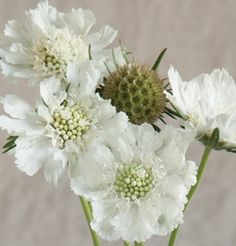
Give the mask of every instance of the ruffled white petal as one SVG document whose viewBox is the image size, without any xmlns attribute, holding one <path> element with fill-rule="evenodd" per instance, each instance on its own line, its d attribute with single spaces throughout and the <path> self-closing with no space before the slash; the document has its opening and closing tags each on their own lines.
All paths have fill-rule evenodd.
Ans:
<svg viewBox="0 0 236 246">
<path fill-rule="evenodd" d="M 33 109 L 30 104 L 29 104 L 25 101 L 14 95 L 7 95 L 7 96 L 0 98 L 0 103 L 3 104 L 4 111 L 10 115 L 11 116 L 15 118 L 21 119 L 25 119 L 31 112 L 32 114 Z"/>
<path fill-rule="evenodd" d="M 94 218 L 97 218 L 91 222 L 91 225 L 92 229 L 96 231 L 100 236 L 102 238 L 106 240 L 111 241 L 118 240 L 120 237 L 120 232 L 117 230 L 115 228 L 110 222 L 111 219 L 114 215 L 114 207 L 111 206 L 111 204 L 103 202 L 94 202 L 93 204 L 92 202 L 93 214 Z"/>
<path fill-rule="evenodd" d="M 171 175 L 166 175 L 163 179 L 160 188 L 162 191 L 166 196 L 171 198 L 176 201 L 180 202 L 184 205 L 187 201 L 186 195 L 188 192 L 188 190 L 183 181 L 181 177 L 177 174 L 169 174 Z"/>
<path fill-rule="evenodd" d="M 23 121 L 22 123 L 22 120 L 16 119 L 12 119 L 6 116 L 2 116 L 1 114 L 0 119 L 0 126 L 3 130 L 7 130 L 7 132 L 11 135 L 16 135 L 25 131 L 26 129 L 26 127 Z"/>
<path fill-rule="evenodd" d="M 90 44 L 92 45 L 92 50 L 94 51 L 98 51 L 103 49 L 107 46 L 112 43 L 115 38 L 117 34 L 117 31 L 116 31 L 109 26 L 104 26 L 99 33 L 98 37 L 97 35 L 97 39 L 94 43 Z"/>
<path fill-rule="evenodd" d="M 67 77 L 72 86 L 78 87 L 75 93 L 79 94 L 86 99 L 88 95 L 89 96 L 94 95 L 101 75 L 99 70 L 92 61 L 90 61 L 80 66 L 82 67 L 78 67 L 76 64 L 69 64 L 67 70 Z M 71 87 L 70 90 L 72 89 Z"/>
<path fill-rule="evenodd" d="M 195 184 L 197 181 L 196 177 L 197 175 L 197 169 L 196 164 L 192 161 L 186 161 L 186 164 L 181 171 L 180 175 L 183 180 L 184 180 L 186 188 L 189 190 L 191 186 Z"/>
<path fill-rule="evenodd" d="M 161 235 L 165 236 L 166 235 L 175 229 L 179 224 L 183 223 L 183 214 L 182 210 L 178 207 L 175 201 L 167 197 L 165 198 L 160 199 L 157 201 L 160 209 L 160 215 L 158 219 L 158 223 L 156 224 L 155 229 L 157 235 Z"/>
<path fill-rule="evenodd" d="M 15 160 L 16 165 L 20 171 L 24 172 L 28 175 L 31 176 L 35 174 L 42 166 L 47 158 L 48 154 L 49 145 L 46 139 L 44 138 L 37 138 L 37 139 L 23 135 L 19 137 L 16 141 L 16 147 L 15 152 L 16 162 Z"/>
<path fill-rule="evenodd" d="M 194 129 L 199 137 L 201 137 L 205 135 L 210 136 L 213 130 L 217 127 L 220 131 L 220 141 L 225 147 L 236 146 L 235 144 L 236 138 L 231 136 L 235 136 L 235 126 L 230 122 L 235 122 L 236 116 L 235 117 L 236 105 L 235 99 L 236 89 L 236 83 L 230 75 L 225 69 L 214 69 L 211 74 L 202 74 L 188 82 L 182 80 L 178 72 L 171 66 L 168 73 L 169 80 L 172 88 L 173 93 L 166 92 L 168 98 L 172 103 L 183 115 L 187 122 L 186 127 Z"/>
<path fill-rule="evenodd" d="M 76 34 L 81 35 L 87 35 L 89 32 L 92 26 L 96 23 L 96 19 L 92 11 L 80 9 L 76 10 L 73 9 L 70 13 L 63 15 L 63 19 L 66 23 L 68 28 L 72 29 Z"/>
<path fill-rule="evenodd" d="M 35 76 L 35 74 L 29 66 L 17 65 L 13 65 L 6 63 L 2 61 L 0 61 L 0 63 L 2 70 L 3 75 L 7 76 L 11 76 L 21 78 L 27 78 L 31 77 L 34 78 Z"/>
<path fill-rule="evenodd" d="M 37 112 L 38 114 L 42 119 L 43 120 L 46 122 L 52 122 L 53 120 L 53 118 L 49 111 L 49 108 L 44 105 L 40 104 L 37 108 Z"/>
<path fill-rule="evenodd" d="M 49 78 L 51 79 L 48 79 L 41 81 L 40 86 L 40 94 L 44 102 L 50 108 L 57 107 L 62 103 L 66 96 L 65 92 L 61 91 L 61 92 L 58 97 L 58 95 L 60 88 L 61 84 L 59 80 L 54 78 Z"/>
<path fill-rule="evenodd" d="M 12 43 L 21 43 L 25 46 L 30 45 L 30 44 L 32 41 L 32 37 L 37 38 L 41 33 L 41 31 L 39 27 L 35 25 L 34 21 L 33 23 L 30 15 L 27 11 L 24 16 L 21 20 L 12 20 L 7 23 L 4 30 L 4 34 L 8 37 L 14 38 L 12 39 Z M 7 44 L 8 43 L 5 43 L 5 47 Z"/>
<path fill-rule="evenodd" d="M 68 160 L 65 155 L 61 152 L 54 149 L 51 149 L 51 150 L 48 156 L 45 160 L 43 164 L 43 168 L 44 174 L 46 181 L 55 185 L 56 186 L 61 179 L 65 171 L 65 170 Z"/>
<path fill-rule="evenodd" d="M 142 204 L 140 205 L 132 204 L 128 210 L 125 210 L 121 211 L 121 210 L 112 218 L 110 223 L 116 228 L 114 229 L 120 232 L 122 238 L 127 241 L 131 242 L 138 241 L 136 242 L 141 242 L 145 241 L 151 237 L 154 233 L 154 227 L 156 223 L 158 216 L 159 211 L 153 207 L 149 207 L 147 210 L 146 204 Z"/>
<path fill-rule="evenodd" d="M 122 132 L 123 131 L 117 131 L 118 128 L 115 128 L 108 131 L 104 134 L 103 140 L 105 144 L 112 147 L 113 154 L 115 157 L 117 162 L 124 163 L 131 163 L 135 156 L 135 151 L 132 149 L 130 149 L 130 145 L 135 145 L 135 140 L 132 136 L 126 139 L 126 135 L 127 133 L 126 131 Z M 126 127 L 122 128 L 120 129 L 126 129 L 124 128 Z"/>
<path fill-rule="evenodd" d="M 50 27 L 56 23 L 57 17 L 57 10 L 53 7 L 48 4 L 48 1 L 44 0 L 39 3 L 36 9 L 30 10 L 29 13 L 32 19 L 32 20 L 35 24 L 37 26 L 41 28 L 41 30 L 45 31 Z"/>
<path fill-rule="evenodd" d="M 134 131 L 137 137 L 140 141 L 137 141 L 137 148 L 140 154 L 144 156 L 148 156 L 152 153 L 157 150 L 162 146 L 162 142 L 159 136 L 157 136 L 159 135 L 154 133 L 153 128 L 150 124 L 146 124 L 146 123 L 141 126 L 143 127 L 136 126 L 132 126 L 130 130 Z"/>
<path fill-rule="evenodd" d="M 63 13 L 59 12 L 46 1 L 42 1 L 37 6 L 37 8 L 27 11 L 21 19 L 9 21 L 5 27 L 4 32 L 5 36 L 0 37 L 0 45 L 1 43 L 0 53 L 1 59 L 0 64 L 4 75 L 21 78 L 29 78 L 33 79 L 33 84 L 47 78 L 54 76 L 59 79 L 67 82 L 67 66 L 73 64 L 78 67 L 80 71 L 85 71 L 86 67 L 83 65 L 90 61 L 90 54 L 102 73 L 105 72 L 104 62 L 108 55 L 105 49 L 114 39 L 117 33 L 109 26 L 103 26 L 99 32 L 93 33 L 90 32 L 92 26 L 96 23 L 96 19 L 92 11 L 83 9 L 73 10 L 69 13 Z M 44 57 L 54 57 L 57 63 L 48 65 Z M 90 80 L 89 76 L 91 71 L 89 69 L 88 74 L 83 73 L 87 80 Z M 91 45 L 91 53 L 88 53 Z"/>
<path fill-rule="evenodd" d="M 4 49 L 0 49 L 0 54 L 3 58 L 4 56 L 5 61 L 11 64 L 12 64 L 16 65 L 21 64 L 21 67 L 26 66 L 29 64 L 32 64 L 32 66 L 34 62 L 34 58 L 32 52 L 31 52 L 25 47 L 22 44 L 18 43 L 13 43 L 10 47 L 9 52 L 5 51 Z"/>
<path fill-rule="evenodd" d="M 4 116 L 0 116 L 0 127 L 5 130 L 7 130 L 10 135 L 16 135 L 25 133 L 29 133 L 33 135 L 36 134 L 42 134 L 43 132 L 43 124 L 40 122 L 34 120 L 37 118 L 33 117 L 25 120 L 17 119 L 13 119 L 3 115 Z"/>
<path fill-rule="evenodd" d="M 112 183 L 114 179 L 115 167 L 110 164 L 114 162 L 114 158 L 111 153 L 109 149 L 104 146 L 100 146 L 96 143 L 94 143 L 87 152 L 86 156 L 80 156 L 74 169 L 71 170 L 70 176 L 75 178 L 71 178 L 71 188 L 76 194 L 87 197 L 87 199 L 95 199 L 96 197 L 100 198 L 105 196 L 109 191 L 104 191 L 103 187 Z M 95 161 L 98 165 L 93 165 Z"/>
<path fill-rule="evenodd" d="M 154 129 L 146 124 L 139 126 L 130 125 L 122 130 L 119 128 L 106 131 L 103 135 L 98 138 L 99 151 L 95 149 L 84 154 L 82 168 L 78 168 L 78 172 L 77 177 L 73 177 L 71 184 L 72 188 L 77 194 L 82 195 L 92 201 L 94 219 L 91 224 L 93 229 L 97 232 L 100 237 L 107 240 L 116 240 L 120 238 L 126 241 L 132 242 L 136 241 L 141 242 L 145 241 L 153 235 L 165 235 L 170 232 L 180 224 L 183 220 L 183 212 L 184 206 L 187 201 L 186 197 L 190 188 L 196 181 L 196 166 L 194 162 L 185 160 L 185 153 L 188 145 L 193 139 L 193 134 L 189 131 L 177 130 L 172 127 L 166 127 L 162 133 L 156 133 Z M 117 168 L 130 165 L 136 163 L 151 168 L 154 179 L 154 187 L 142 198 L 137 199 L 133 201 L 128 198 L 122 198 L 117 189 L 120 183 L 116 183 Z"/>
</svg>

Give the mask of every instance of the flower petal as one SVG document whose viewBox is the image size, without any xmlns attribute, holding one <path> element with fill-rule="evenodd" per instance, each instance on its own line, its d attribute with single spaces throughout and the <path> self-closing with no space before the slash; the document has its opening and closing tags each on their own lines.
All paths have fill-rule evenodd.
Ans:
<svg viewBox="0 0 236 246">
<path fill-rule="evenodd" d="M 76 34 L 83 35 L 87 35 L 91 28 L 96 22 L 96 19 L 92 11 L 80 9 L 76 10 L 73 9 L 70 13 L 63 15 L 63 18 L 69 28 L 73 30 Z"/>
<path fill-rule="evenodd" d="M 57 19 L 57 10 L 53 7 L 48 4 L 48 1 L 41 1 L 38 5 L 36 9 L 30 10 L 29 13 L 34 23 L 43 30 L 46 30 L 54 24 L 56 24 L 55 23 Z"/>
<path fill-rule="evenodd" d="M 92 229 L 98 233 L 103 239 L 110 241 L 118 240 L 120 236 L 119 233 L 115 228 L 110 222 L 111 218 L 113 217 L 116 212 L 115 208 L 108 203 L 102 202 L 93 202 L 92 204 L 94 219 L 91 223 L 91 225 Z"/>
<path fill-rule="evenodd" d="M 43 164 L 44 175 L 46 180 L 50 183 L 54 184 L 56 186 L 63 175 L 67 164 L 67 159 L 60 151 L 54 152 L 54 150 L 51 150 L 51 152 L 45 160 Z"/>
<path fill-rule="evenodd" d="M 54 78 L 49 78 L 51 79 L 46 79 L 40 82 L 40 94 L 43 100 L 49 108 L 56 107 L 58 107 L 66 96 L 64 92 L 61 96 L 61 98 L 55 95 L 58 93 L 60 89 L 60 82 L 59 80 Z"/>
<path fill-rule="evenodd" d="M 30 176 L 34 175 L 42 166 L 47 157 L 48 153 L 49 145 L 46 139 L 44 138 L 34 138 L 26 136 L 21 136 L 16 140 L 16 144 L 15 155 L 16 159 L 15 163 L 19 170 L 25 173 Z"/>
<path fill-rule="evenodd" d="M 84 155 L 79 158 L 75 164 L 75 167 L 71 170 L 70 175 L 72 177 L 71 182 L 71 188 L 76 194 L 84 196 L 88 199 L 92 198 L 93 199 L 99 199 L 104 196 L 109 192 L 107 191 L 104 193 L 103 189 L 104 185 L 110 184 L 114 179 L 114 172 L 115 166 L 111 165 L 114 161 L 114 158 L 110 151 L 107 147 L 94 143 Z"/>
<path fill-rule="evenodd" d="M 23 133 L 38 134 L 42 134 L 43 132 L 43 123 L 35 121 L 34 119 L 20 120 L 22 119 L 12 119 L 6 116 L 0 116 L 0 127 L 5 130 L 7 130 L 9 134 L 13 135 L 17 135 L 16 136 Z"/>
<path fill-rule="evenodd" d="M 11 116 L 15 118 L 21 119 L 25 119 L 33 110 L 33 109 L 30 104 L 29 104 L 25 101 L 14 95 L 8 95 L 4 97 L 1 97 L 0 99 L 0 103 L 2 103 L 5 111 L 7 113 Z"/>
<path fill-rule="evenodd" d="M 79 86 L 79 89 L 77 93 L 81 94 L 81 96 L 87 97 L 88 95 L 95 94 L 95 91 L 98 84 L 98 81 L 100 77 L 100 73 L 99 69 L 97 69 L 94 63 L 90 61 L 89 61 L 79 67 L 75 64 L 69 64 L 67 70 L 67 77 L 70 83 L 75 86 Z"/>
<path fill-rule="evenodd" d="M 116 31 L 112 28 L 110 26 L 106 25 L 107 26 L 103 26 L 99 33 L 99 37 L 98 35 L 97 40 L 92 43 L 91 42 L 92 50 L 94 51 L 98 51 L 103 49 L 107 46 L 112 43 L 115 38 L 117 34 L 117 31 Z"/>
</svg>

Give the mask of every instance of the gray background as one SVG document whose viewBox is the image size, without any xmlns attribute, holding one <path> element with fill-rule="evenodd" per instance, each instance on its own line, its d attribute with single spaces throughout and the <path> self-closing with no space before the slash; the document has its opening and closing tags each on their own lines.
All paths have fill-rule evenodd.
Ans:
<svg viewBox="0 0 236 246">
<path fill-rule="evenodd" d="M 98 21 L 98 27 L 104 24 L 110 24 L 119 31 L 119 37 L 128 48 L 133 51 L 138 60 L 152 63 L 160 49 L 168 47 L 168 51 L 159 71 L 166 77 L 169 64 L 173 64 L 181 73 L 186 80 L 202 72 L 208 72 L 217 67 L 225 67 L 236 79 L 236 31 L 235 27 L 236 19 L 236 0 L 181 0 L 177 1 L 145 0 L 72 0 L 68 1 L 55 0 L 50 2 L 63 11 L 68 11 L 72 8 L 84 7 L 92 9 L 96 14 Z M 13 158 L 6 155 L 0 155 L 0 246 L 84 246 L 91 245 L 91 243 L 78 198 L 70 192 L 67 179 L 56 188 L 46 183 L 41 173 L 33 177 L 29 177 L 22 174 L 15 168 Z M 184 224 L 177 242 L 175 246 L 236 246 L 236 194 L 235 190 L 236 182 L 236 156 L 225 152 L 213 152 L 204 178 L 198 191 L 186 213 Z M 0 0 L 0 23 L 1 31 L 6 20 L 20 17 L 26 9 L 35 7 L 37 1 L 33 0 Z M 0 94 L 15 93 L 33 102 L 37 94 L 36 90 L 27 88 L 23 82 L 17 87 L 8 83 L 6 78 L 1 77 Z M 191 147 L 189 156 L 198 162 L 203 149 L 198 143 Z M 162 246 L 167 245 L 167 237 L 154 237 L 145 244 L 151 246 Z M 1 132 L 0 144 L 3 144 L 6 134 Z M 102 245 L 121 245 L 121 242 L 115 243 L 105 243 Z"/>
</svg>

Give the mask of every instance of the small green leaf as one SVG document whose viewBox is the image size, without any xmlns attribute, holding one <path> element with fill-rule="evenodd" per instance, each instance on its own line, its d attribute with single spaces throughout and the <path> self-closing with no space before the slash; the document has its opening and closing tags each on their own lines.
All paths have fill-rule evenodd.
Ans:
<svg viewBox="0 0 236 246">
<path fill-rule="evenodd" d="M 2 152 L 2 154 L 5 154 L 6 153 L 15 147 L 16 147 L 16 144 L 15 144 L 11 146 Z"/>
<path fill-rule="evenodd" d="M 14 145 L 15 141 L 16 140 L 12 140 L 8 142 L 1 148 L 5 149 L 13 145 Z"/>
<path fill-rule="evenodd" d="M 8 148 L 13 145 L 14 145 L 16 140 L 18 137 L 19 136 L 9 136 L 7 139 L 7 140 L 6 144 L 1 148 L 5 149 Z"/>
<path fill-rule="evenodd" d="M 173 115 L 176 115 L 171 113 L 166 109 L 164 113 L 171 117 L 171 118 L 176 119 L 176 116 Z M 175 113 L 175 112 L 174 111 L 174 113 Z"/>
<path fill-rule="evenodd" d="M 165 120 L 164 121 L 163 117 L 159 117 L 160 120 L 165 124 L 167 124 Z"/>
<path fill-rule="evenodd" d="M 3 147 L 3 151 L 4 149 L 3 154 L 14 148 L 16 146 L 15 142 L 18 137 L 19 136 L 9 136 L 7 139 L 7 141 L 5 145 Z"/>
<path fill-rule="evenodd" d="M 155 124 L 151 124 L 153 127 L 155 131 L 160 132 L 160 128 L 156 125 Z"/>
<path fill-rule="evenodd" d="M 180 112 L 175 109 L 176 110 L 169 109 L 171 108 L 166 107 L 165 113 L 169 115 L 171 117 L 175 119 L 177 117 L 182 118 L 181 114 L 179 113 Z"/>
<path fill-rule="evenodd" d="M 167 49 L 166 47 L 159 55 L 156 60 L 152 68 L 152 70 L 155 70 L 153 71 L 157 70 L 158 67 Z"/>
<path fill-rule="evenodd" d="M 11 135 L 6 139 L 9 140 L 15 139 L 15 136 L 11 136 Z"/>
</svg>

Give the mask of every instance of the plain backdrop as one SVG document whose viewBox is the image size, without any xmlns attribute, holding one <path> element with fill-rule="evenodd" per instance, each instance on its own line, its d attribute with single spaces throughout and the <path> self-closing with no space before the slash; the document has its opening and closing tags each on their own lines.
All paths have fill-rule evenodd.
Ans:
<svg viewBox="0 0 236 246">
<path fill-rule="evenodd" d="M 140 61 L 152 64 L 160 51 L 167 46 L 168 50 L 159 70 L 162 76 L 166 76 L 171 63 L 180 71 L 183 78 L 187 80 L 203 72 L 209 72 L 214 68 L 225 67 L 236 79 L 236 13 L 236 0 L 169 0 L 164 1 L 158 0 L 54 0 L 49 2 L 62 11 L 68 11 L 72 8 L 87 8 L 93 10 L 97 18 L 97 28 L 104 24 L 109 24 L 119 31 L 117 42 L 119 37 L 127 48 L 133 51 L 135 58 Z M 66 179 L 56 188 L 46 183 L 41 172 L 33 177 L 29 177 L 19 172 L 15 167 L 13 157 L 6 155 L 0 155 L 0 246 L 92 246 L 87 228 L 81 209 L 79 199 L 70 190 Z M 211 156 L 208 167 L 199 189 L 185 215 L 184 222 L 176 246 L 236 246 L 236 155 L 214 151 Z M 37 0 L 0 0 L 0 27 L 2 32 L 6 20 L 20 17 L 26 9 L 33 8 L 37 5 Z M 8 93 L 14 93 L 25 98 L 34 103 L 37 97 L 37 89 L 27 88 L 26 83 L 22 83 L 17 86 L 10 84 L 8 80 L 1 76 L 0 87 L 0 95 L 2 96 Z M 201 144 L 196 144 L 190 147 L 188 156 L 198 162 L 203 150 Z M 149 246 L 167 246 L 167 237 L 153 237 L 145 244 Z M 0 146 L 4 143 L 6 134 L 1 131 L 0 136 Z M 103 246 L 122 245 L 121 242 L 111 243 L 103 242 Z"/>
</svg>

